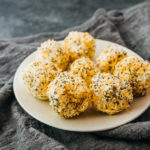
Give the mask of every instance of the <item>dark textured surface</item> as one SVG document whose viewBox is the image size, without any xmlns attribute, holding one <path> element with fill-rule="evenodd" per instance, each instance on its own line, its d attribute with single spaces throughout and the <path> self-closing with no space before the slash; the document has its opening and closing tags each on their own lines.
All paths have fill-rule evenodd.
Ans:
<svg viewBox="0 0 150 150">
<path fill-rule="evenodd" d="M 143 0 L 87 0 L 0 0 L 0 37 L 1 39 L 14 37 L 30 35 L 43 32 L 56 32 L 61 31 L 69 27 L 70 27 L 81 24 L 83 22 L 87 19 L 93 14 L 96 9 L 101 8 L 105 8 L 106 10 L 115 9 L 119 9 L 126 8 L 142 1 Z"/>
<path fill-rule="evenodd" d="M 17 38 L 10 40 L 0 40 L 0 110 L 0 149 L 5 150 L 13 149 L 22 150 L 29 150 L 27 149 L 35 150 L 64 149 L 89 150 L 87 149 L 98 150 L 100 149 L 105 150 L 149 150 L 150 148 L 150 108 L 137 119 L 129 123 L 108 131 L 91 133 L 82 133 L 63 131 L 43 124 L 29 116 L 18 104 L 13 93 L 12 85 L 13 75 L 21 61 L 28 55 L 35 50 L 36 47 L 43 41 L 49 38 L 57 39 L 58 40 L 63 39 L 66 34 L 71 30 L 87 31 L 97 38 L 105 39 L 116 42 L 131 48 L 145 58 L 150 58 L 150 51 L 149 47 L 150 41 L 150 27 L 150 3 L 143 3 L 121 12 L 115 11 L 111 11 L 107 12 L 102 9 L 97 10 L 93 17 L 83 24 L 74 28 L 57 33 L 45 33 L 22 38 Z M 140 38 L 142 41 L 140 44 Z"/>
</svg>

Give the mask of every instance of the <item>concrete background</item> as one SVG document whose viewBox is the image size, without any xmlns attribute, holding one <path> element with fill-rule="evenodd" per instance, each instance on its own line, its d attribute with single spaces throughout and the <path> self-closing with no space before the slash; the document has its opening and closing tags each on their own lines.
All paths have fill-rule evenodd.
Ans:
<svg viewBox="0 0 150 150">
<path fill-rule="evenodd" d="M 83 22 L 87 19 L 93 14 L 96 9 L 101 8 L 105 8 L 106 10 L 117 9 L 124 9 L 143 1 L 144 0 L 0 0 L 0 39 L 23 36 L 44 32 L 54 32 L 58 31 L 58 32 L 69 27 L 77 25 Z"/>
</svg>

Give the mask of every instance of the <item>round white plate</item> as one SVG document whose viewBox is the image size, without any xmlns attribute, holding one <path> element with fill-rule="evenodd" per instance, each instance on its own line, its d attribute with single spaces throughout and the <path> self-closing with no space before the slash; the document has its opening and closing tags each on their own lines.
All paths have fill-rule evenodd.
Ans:
<svg viewBox="0 0 150 150">
<path fill-rule="evenodd" d="M 146 96 L 138 98 L 137 97 L 131 107 L 127 110 L 115 115 L 110 116 L 100 112 L 97 112 L 93 110 L 89 109 L 78 117 L 79 118 L 68 119 L 64 119 L 58 116 L 52 109 L 49 105 L 49 102 L 45 101 L 41 101 L 34 98 L 28 91 L 24 85 L 22 78 L 22 73 L 28 64 L 35 60 L 35 56 L 36 52 L 34 52 L 24 60 L 19 67 L 16 72 L 13 85 L 15 95 L 19 103 L 26 112 L 36 119 L 46 124 L 57 128 L 71 131 L 88 132 L 97 131 L 101 131 L 111 129 L 119 126 L 131 121 L 139 116 L 149 107 L 150 103 L 150 93 Z M 96 40 L 96 49 L 95 58 L 97 57 L 100 50 L 111 44 L 116 44 L 114 43 L 102 40 Z M 136 54 L 132 51 L 128 49 L 117 44 L 119 46 L 123 48 L 130 55 L 135 55 L 141 59 L 141 57 Z"/>
</svg>

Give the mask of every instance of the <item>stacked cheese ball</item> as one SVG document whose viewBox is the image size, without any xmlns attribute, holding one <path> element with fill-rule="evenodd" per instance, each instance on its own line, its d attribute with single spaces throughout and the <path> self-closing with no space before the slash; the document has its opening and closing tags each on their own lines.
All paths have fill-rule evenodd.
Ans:
<svg viewBox="0 0 150 150">
<path fill-rule="evenodd" d="M 42 61 L 45 62 L 52 62 L 56 64 L 58 68 L 60 68 L 64 70 L 67 68 L 69 61 L 69 56 L 70 56 L 68 51 L 63 48 L 63 44 L 60 43 L 56 41 L 52 40 L 50 40 L 43 42 L 39 48 L 38 46 L 37 53 L 37 59 Z"/>
<path fill-rule="evenodd" d="M 144 96 L 147 92 L 150 87 L 150 65 L 147 61 L 141 60 L 134 56 L 130 56 L 125 58 L 116 65 L 116 68 L 114 73 L 115 75 L 120 77 L 129 81 L 133 89 L 133 94 L 136 96 Z"/>
<path fill-rule="evenodd" d="M 75 117 L 73 116 L 78 116 L 79 114 L 87 109 L 89 105 L 91 96 L 90 91 L 87 86 L 86 82 L 80 76 L 70 73 L 66 72 L 62 72 L 51 82 L 49 86 L 48 94 L 50 101 L 50 105 L 55 109 L 53 110 L 61 116 L 62 116 L 66 118 Z"/>
<path fill-rule="evenodd" d="M 47 88 L 49 84 L 57 75 L 57 74 L 62 71 L 58 68 L 57 68 L 55 64 L 50 62 L 48 63 L 44 63 L 40 61 L 36 61 L 28 65 L 28 67 L 23 76 L 23 77 L 25 84 L 33 96 L 37 98 L 37 99 L 44 100 L 48 100 L 47 92 Z"/>
<path fill-rule="evenodd" d="M 37 50 L 37 60 L 28 66 L 26 71 L 23 76 L 26 85 L 32 95 L 38 99 L 43 100 L 49 100 L 52 107 L 55 112 L 59 115 L 65 118 L 71 118 L 79 115 L 80 113 L 85 111 L 91 105 L 98 111 L 104 112 L 111 115 L 123 111 L 129 107 L 133 100 L 133 96 L 138 95 L 145 95 L 150 87 L 150 64 L 144 60 L 140 60 L 133 56 L 129 57 L 125 51 L 118 46 L 114 45 L 111 45 L 100 51 L 99 56 L 96 61 L 96 64 L 93 60 L 92 62 L 95 51 L 95 40 L 89 33 L 85 32 L 81 32 L 73 31 L 72 33 L 71 31 L 62 43 L 52 40 L 45 41 Z"/>
<path fill-rule="evenodd" d="M 98 69 L 99 67 L 100 72 L 111 73 L 113 73 L 115 69 L 116 64 L 125 57 L 127 56 L 125 55 L 127 55 L 125 51 L 116 45 L 111 45 L 105 48 L 106 49 L 101 50 L 99 56 L 96 61 L 97 63 Z"/>
<path fill-rule="evenodd" d="M 64 48 L 69 51 L 70 55 L 71 61 L 73 61 L 78 58 L 80 58 L 84 56 L 85 57 L 89 57 L 91 59 L 93 58 L 95 51 L 95 40 L 89 33 L 85 32 L 70 32 L 68 36 L 64 39 Z"/>
<path fill-rule="evenodd" d="M 77 59 L 72 63 L 70 67 L 70 71 L 74 73 L 74 74 L 78 74 L 79 75 L 86 81 L 88 85 L 91 83 L 91 79 L 98 71 L 94 62 L 88 58 L 83 57 L 78 59 Z"/>
<path fill-rule="evenodd" d="M 52 40 L 46 41 L 40 45 L 37 49 L 36 61 L 28 65 L 27 69 L 23 76 L 24 81 L 31 94 L 38 99 L 43 100 L 49 100 L 51 105 L 55 112 L 62 116 L 66 118 L 70 118 L 76 116 L 77 116 L 88 108 L 91 98 L 91 91 L 88 86 L 89 81 L 90 81 L 92 76 L 96 75 L 96 68 L 95 64 L 91 60 L 95 52 L 95 40 L 89 33 L 77 32 L 71 32 L 62 43 Z M 69 64 L 77 59 L 79 59 L 72 65 L 70 69 L 68 69 Z M 77 69 L 84 72 L 84 74 L 78 73 Z M 84 64 L 87 66 L 83 69 Z M 80 67 L 80 66 L 82 66 L 82 71 Z M 66 70 L 70 70 L 67 73 Z M 81 62 L 80 60 L 81 57 Z M 87 76 L 86 74 L 87 71 Z"/>
<path fill-rule="evenodd" d="M 94 107 L 99 111 L 105 112 L 108 114 L 114 114 L 123 110 L 127 109 L 130 105 L 133 100 L 132 89 L 132 88 L 129 83 L 129 82 L 121 78 L 115 76 L 109 73 L 99 73 L 93 77 L 91 85 L 91 88 L 94 94 L 93 103 Z"/>
<path fill-rule="evenodd" d="M 131 103 L 133 99 L 133 96 L 143 96 L 147 93 L 150 88 L 150 63 L 134 56 L 128 56 L 126 52 L 122 49 L 121 49 L 117 46 L 112 45 L 107 47 L 106 48 L 106 49 L 100 51 L 100 55 L 96 61 L 97 66 L 99 69 L 100 73 L 95 76 L 92 78 L 91 89 L 92 90 L 95 97 L 93 99 L 93 105 L 96 109 L 96 110 L 105 112 L 108 114 L 114 114 L 123 110 L 130 106 Z M 110 99 L 112 100 L 107 100 Z"/>
</svg>

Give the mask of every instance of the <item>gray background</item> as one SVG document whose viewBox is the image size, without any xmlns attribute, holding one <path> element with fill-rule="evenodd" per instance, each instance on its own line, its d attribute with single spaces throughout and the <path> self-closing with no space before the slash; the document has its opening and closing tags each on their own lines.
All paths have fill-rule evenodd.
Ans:
<svg viewBox="0 0 150 150">
<path fill-rule="evenodd" d="M 25 36 L 43 32 L 51 32 L 58 31 L 58 32 L 69 27 L 78 25 L 83 22 L 91 16 L 97 8 L 105 8 L 106 10 L 115 9 L 120 9 L 127 8 L 133 5 L 143 1 L 144 0 L 0 0 L 0 39 L 15 37 L 21 36 Z"/>
</svg>

